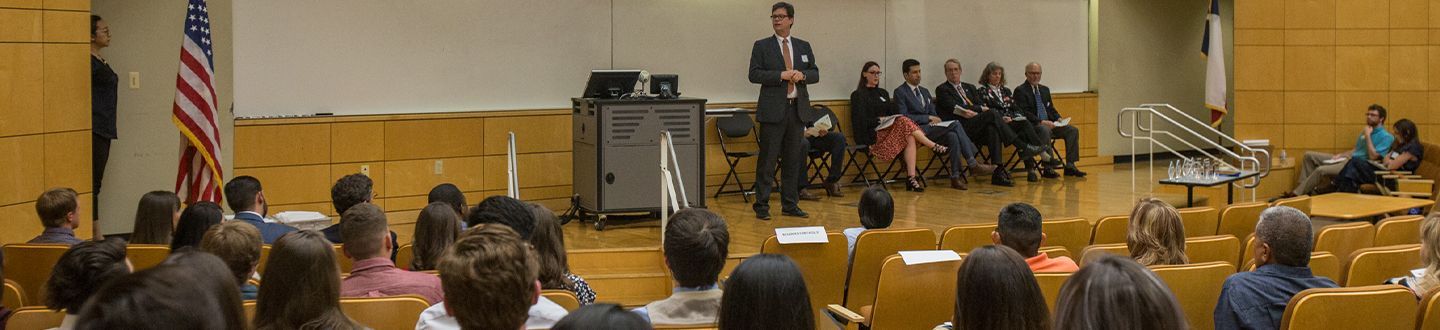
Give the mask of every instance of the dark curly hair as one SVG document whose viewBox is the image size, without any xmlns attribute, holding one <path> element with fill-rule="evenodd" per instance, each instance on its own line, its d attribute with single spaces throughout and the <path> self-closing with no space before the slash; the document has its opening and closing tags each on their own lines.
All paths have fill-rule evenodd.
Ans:
<svg viewBox="0 0 1440 330">
<path fill-rule="evenodd" d="M 78 314 L 86 300 L 110 280 L 132 273 L 126 261 L 126 242 L 118 238 L 111 238 L 103 241 L 84 241 L 73 246 L 62 255 L 56 264 L 46 285 L 45 306 L 55 310 L 65 310 L 69 313 Z"/>
<path fill-rule="evenodd" d="M 365 202 L 370 201 L 373 196 L 372 194 L 373 182 L 368 176 L 357 173 L 347 175 L 341 178 L 332 186 L 331 193 L 332 203 L 337 214 L 344 214 L 346 210 L 355 205 Z"/>
<path fill-rule="evenodd" d="M 503 224 L 510 227 L 526 241 L 530 240 L 536 227 L 536 223 L 531 209 L 525 202 L 506 196 L 489 196 L 477 204 L 466 217 L 466 222 L 470 228 L 480 224 L 493 223 Z"/>
</svg>

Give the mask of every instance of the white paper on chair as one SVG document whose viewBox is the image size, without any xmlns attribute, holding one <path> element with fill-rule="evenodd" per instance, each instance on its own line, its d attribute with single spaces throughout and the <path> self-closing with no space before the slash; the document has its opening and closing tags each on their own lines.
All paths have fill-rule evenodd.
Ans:
<svg viewBox="0 0 1440 330">
<path fill-rule="evenodd" d="M 952 250 L 923 250 L 919 251 L 898 251 L 906 265 L 911 265 L 960 260 L 959 254 Z"/>
<path fill-rule="evenodd" d="M 1327 165 L 1341 163 L 1349 160 L 1349 157 L 1342 157 L 1344 158 L 1332 159 L 1328 159 L 1323 161 L 1322 163 Z"/>
<path fill-rule="evenodd" d="M 775 228 L 777 240 L 780 244 L 795 244 L 818 243 L 828 243 L 828 236 L 823 226 L 812 226 L 808 227 L 799 227 Z"/>
<path fill-rule="evenodd" d="M 305 211 L 283 211 L 285 212 L 280 212 L 274 215 L 275 220 L 278 222 L 287 224 L 299 222 L 305 222 L 325 220 L 329 219 L 327 216 L 319 212 Z"/>
<path fill-rule="evenodd" d="M 877 126 L 874 130 L 878 131 L 882 130 L 891 126 L 900 115 L 891 115 L 889 116 L 881 117 Z"/>
<path fill-rule="evenodd" d="M 822 117 L 813 123 L 812 127 L 806 129 L 804 134 L 808 137 L 812 137 L 819 136 L 821 131 L 827 131 L 833 128 L 833 124 L 830 118 L 831 117 L 827 115 Z"/>
</svg>

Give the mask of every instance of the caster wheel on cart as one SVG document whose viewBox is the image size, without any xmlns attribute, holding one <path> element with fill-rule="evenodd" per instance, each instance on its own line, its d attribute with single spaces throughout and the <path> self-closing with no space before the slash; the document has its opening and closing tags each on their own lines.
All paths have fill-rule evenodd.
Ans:
<svg viewBox="0 0 1440 330">
<path fill-rule="evenodd" d="M 606 224 L 607 217 L 604 215 L 598 215 L 594 224 L 595 229 L 598 231 L 604 231 Z"/>
</svg>

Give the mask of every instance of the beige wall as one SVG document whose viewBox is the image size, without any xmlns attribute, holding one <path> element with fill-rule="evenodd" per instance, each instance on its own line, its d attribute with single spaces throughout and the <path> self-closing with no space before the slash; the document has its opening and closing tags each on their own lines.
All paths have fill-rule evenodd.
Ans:
<svg viewBox="0 0 1440 330">
<path fill-rule="evenodd" d="M 91 230 L 91 204 L 90 151 L 91 147 L 90 110 L 89 1 L 0 0 L 0 229 L 0 243 L 19 243 L 29 240 L 43 230 L 34 209 L 34 201 L 46 189 L 54 187 L 70 187 L 81 193 L 78 204 L 81 221 L 80 236 L 89 238 Z"/>
</svg>

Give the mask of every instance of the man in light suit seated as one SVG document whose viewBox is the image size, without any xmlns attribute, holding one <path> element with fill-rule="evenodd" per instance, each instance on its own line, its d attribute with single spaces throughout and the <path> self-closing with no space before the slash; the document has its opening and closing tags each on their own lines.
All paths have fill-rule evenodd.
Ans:
<svg viewBox="0 0 1440 330">
<path fill-rule="evenodd" d="M 899 108 L 900 113 L 921 127 L 927 138 L 947 148 L 946 154 L 950 161 L 950 180 L 952 188 L 963 190 L 969 189 L 961 179 L 962 157 L 979 175 L 990 175 L 995 169 L 995 165 L 981 164 L 974 157 L 977 150 L 960 123 L 952 121 L 942 121 L 937 111 L 933 98 L 928 90 L 920 85 L 921 77 L 920 63 L 913 59 L 907 59 L 901 64 L 906 82 L 897 87 L 893 94 Z"/>
</svg>

